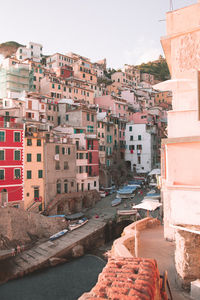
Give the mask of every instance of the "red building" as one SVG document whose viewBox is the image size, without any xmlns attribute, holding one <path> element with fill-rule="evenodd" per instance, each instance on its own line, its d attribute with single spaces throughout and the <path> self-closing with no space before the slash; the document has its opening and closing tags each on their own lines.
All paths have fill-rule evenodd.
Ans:
<svg viewBox="0 0 200 300">
<path fill-rule="evenodd" d="M 57 76 L 62 78 L 65 79 L 71 77 L 75 76 L 74 75 L 74 72 L 72 67 L 70 66 L 62 66 L 62 67 L 58 69 L 56 73 L 57 73 Z"/>
<path fill-rule="evenodd" d="M 24 135 L 23 124 L 15 123 L 15 118 L 8 116 L 0 116 L 0 205 L 3 206 L 10 205 L 23 206 L 23 162 L 24 156 L 23 145 Z"/>
<path fill-rule="evenodd" d="M 87 140 L 88 158 L 88 177 L 98 177 L 99 175 L 99 150 L 98 139 L 92 138 L 91 138 L 87 136 L 86 138 Z"/>
</svg>

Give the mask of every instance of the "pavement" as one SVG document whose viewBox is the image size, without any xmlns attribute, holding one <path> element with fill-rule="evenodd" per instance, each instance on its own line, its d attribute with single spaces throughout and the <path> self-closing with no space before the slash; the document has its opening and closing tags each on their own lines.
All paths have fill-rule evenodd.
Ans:
<svg viewBox="0 0 200 300">
<path fill-rule="evenodd" d="M 139 257 L 149 258 L 153 258 L 157 261 L 159 270 L 161 275 L 162 275 L 166 269 L 168 273 L 168 279 L 171 287 L 172 295 L 174 300 L 188 300 L 192 299 L 188 293 L 184 292 L 184 290 L 180 289 L 176 283 L 175 276 L 176 273 L 174 259 L 175 243 L 164 240 L 164 229 L 162 225 L 159 226 L 152 228 L 148 228 L 140 233 L 139 252 Z"/>
</svg>

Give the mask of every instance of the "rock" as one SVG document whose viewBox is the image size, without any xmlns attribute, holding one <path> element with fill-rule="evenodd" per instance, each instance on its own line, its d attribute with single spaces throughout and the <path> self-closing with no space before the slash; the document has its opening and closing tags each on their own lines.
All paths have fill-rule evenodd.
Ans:
<svg viewBox="0 0 200 300">
<path fill-rule="evenodd" d="M 81 245 L 76 245 L 72 250 L 72 255 L 74 258 L 79 257 L 84 255 L 84 247 Z"/>
<path fill-rule="evenodd" d="M 67 262 L 67 260 L 63 258 L 62 258 L 53 257 L 49 259 L 49 262 L 50 266 L 55 266 L 59 264 Z"/>
</svg>

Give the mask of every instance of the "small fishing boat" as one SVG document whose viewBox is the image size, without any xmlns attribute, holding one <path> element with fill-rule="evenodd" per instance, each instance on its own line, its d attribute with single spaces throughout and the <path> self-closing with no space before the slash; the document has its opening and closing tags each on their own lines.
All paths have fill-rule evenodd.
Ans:
<svg viewBox="0 0 200 300">
<path fill-rule="evenodd" d="M 121 204 L 121 198 L 115 198 L 115 199 L 111 201 L 111 206 L 113 207 L 118 205 Z"/>
<path fill-rule="evenodd" d="M 160 193 L 156 193 L 154 192 L 152 193 L 150 192 L 146 194 L 145 198 L 149 198 L 158 199 L 160 198 Z"/>
<path fill-rule="evenodd" d="M 64 235 L 68 232 L 68 229 L 65 229 L 61 231 L 51 236 L 50 236 L 49 240 L 53 241 L 54 240 Z"/>
<path fill-rule="evenodd" d="M 70 231 L 74 230 L 82 226 L 88 222 L 88 219 L 85 217 L 79 220 L 74 223 L 71 223 L 68 227 Z"/>
<path fill-rule="evenodd" d="M 128 209 L 124 210 L 118 210 L 117 213 L 119 215 L 136 215 L 137 214 L 137 210 L 135 209 Z"/>
<path fill-rule="evenodd" d="M 121 199 L 125 198 L 123 199 L 131 198 L 135 196 L 135 193 L 138 187 L 139 186 L 133 185 L 128 185 L 117 191 L 117 198 L 123 198 Z"/>
</svg>

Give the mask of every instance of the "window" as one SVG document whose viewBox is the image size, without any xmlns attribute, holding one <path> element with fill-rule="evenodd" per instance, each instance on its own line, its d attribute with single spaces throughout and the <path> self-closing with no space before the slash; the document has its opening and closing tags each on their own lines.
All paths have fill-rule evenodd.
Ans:
<svg viewBox="0 0 200 300">
<path fill-rule="evenodd" d="M 43 170 L 38 170 L 38 178 L 43 178 Z"/>
<path fill-rule="evenodd" d="M 87 121 L 90 121 L 90 116 L 91 115 L 87 114 Z"/>
<path fill-rule="evenodd" d="M 20 179 L 21 177 L 21 169 L 14 169 L 14 178 L 16 179 Z"/>
<path fill-rule="evenodd" d="M 65 149 L 66 148 L 62 147 L 62 152 L 63 156 L 65 153 Z"/>
<path fill-rule="evenodd" d="M 69 119 L 69 115 L 66 115 L 66 121 L 70 120 Z"/>
<path fill-rule="evenodd" d="M 94 115 L 92 113 L 91 117 L 91 121 L 94 122 Z"/>
<path fill-rule="evenodd" d="M 64 161 L 64 169 L 66 169 L 64 170 L 69 169 L 68 162 L 66 161 Z"/>
<path fill-rule="evenodd" d="M 94 187 L 96 187 L 96 181 L 94 181 Z"/>
<path fill-rule="evenodd" d="M 71 149 L 69 147 L 68 149 L 68 155 L 72 154 L 71 153 Z"/>
<path fill-rule="evenodd" d="M 61 182 L 58 180 L 56 184 L 57 194 L 61 194 Z"/>
<path fill-rule="evenodd" d="M 68 193 L 68 184 L 65 179 L 64 184 L 64 192 L 67 193 Z"/>
<path fill-rule="evenodd" d="M 83 78 L 85 78 L 85 74 L 83 72 Z"/>
<path fill-rule="evenodd" d="M 142 150 L 142 145 L 137 145 L 137 150 Z"/>
<path fill-rule="evenodd" d="M 60 85 L 58 85 L 58 89 L 60 89 Z"/>
<path fill-rule="evenodd" d="M 55 169 L 58 170 L 60 170 L 60 162 L 58 161 L 56 161 L 55 165 Z"/>
<path fill-rule="evenodd" d="M 32 160 L 32 154 L 28 153 L 27 156 L 27 162 L 31 162 Z"/>
<path fill-rule="evenodd" d="M 79 166 L 79 173 L 83 173 L 83 167 L 81 166 Z"/>
<path fill-rule="evenodd" d="M 79 159 L 83 159 L 84 157 L 83 158 L 83 153 L 80 153 L 79 155 Z"/>
<path fill-rule="evenodd" d="M 129 131 L 132 131 L 132 126 L 129 126 Z"/>
<path fill-rule="evenodd" d="M 138 140 L 141 140 L 141 135 L 138 135 Z"/>
<path fill-rule="evenodd" d="M 133 136 L 130 136 L 130 141 L 133 141 Z"/>
<path fill-rule="evenodd" d="M 5 142 L 5 132 L 4 131 L 0 131 L 0 142 Z"/>
<path fill-rule="evenodd" d="M 90 190 L 90 183 L 88 183 L 88 190 Z"/>
<path fill-rule="evenodd" d="M 27 139 L 27 146 L 32 146 L 32 139 Z"/>
<path fill-rule="evenodd" d="M 32 177 L 32 172 L 33 171 L 29 170 L 27 172 L 27 179 L 31 179 Z"/>
<path fill-rule="evenodd" d="M 1 168 L 0 173 L 0 180 L 4 180 L 5 178 L 5 170 L 2 170 Z"/>
<path fill-rule="evenodd" d="M 5 160 L 4 150 L 0 150 L 0 160 Z"/>
<path fill-rule="evenodd" d="M 37 139 L 37 146 L 41 146 L 41 139 Z"/>
<path fill-rule="evenodd" d="M 94 77 L 90 76 L 90 80 L 93 80 L 93 78 Z"/>
<path fill-rule="evenodd" d="M 20 160 L 21 157 L 20 150 L 15 150 L 14 153 L 14 160 Z"/>
<path fill-rule="evenodd" d="M 37 154 L 37 162 L 41 162 L 41 154 Z"/>
<path fill-rule="evenodd" d="M 55 154 L 59 154 L 59 145 L 56 145 L 55 148 Z"/>
<path fill-rule="evenodd" d="M 141 156 L 138 155 L 137 158 L 137 163 L 140 164 L 141 164 Z"/>
</svg>

